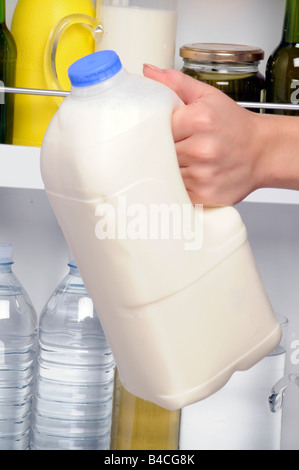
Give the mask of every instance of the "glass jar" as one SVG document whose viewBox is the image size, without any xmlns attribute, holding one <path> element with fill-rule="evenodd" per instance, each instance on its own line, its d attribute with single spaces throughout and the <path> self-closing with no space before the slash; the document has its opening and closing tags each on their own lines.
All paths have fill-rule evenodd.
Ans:
<svg viewBox="0 0 299 470">
<path fill-rule="evenodd" d="M 211 43 L 195 43 L 185 45 L 180 48 L 180 55 L 183 59 L 184 63 L 182 72 L 194 78 L 216 87 L 236 101 L 255 102 L 259 102 L 263 101 L 264 84 L 264 78 L 259 71 L 259 63 L 264 57 L 264 52 L 261 48 L 243 45 Z"/>
</svg>

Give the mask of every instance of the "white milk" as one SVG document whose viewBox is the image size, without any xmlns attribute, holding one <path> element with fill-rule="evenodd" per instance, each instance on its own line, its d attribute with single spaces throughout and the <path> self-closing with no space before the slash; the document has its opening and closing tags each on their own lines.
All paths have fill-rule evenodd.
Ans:
<svg viewBox="0 0 299 470">
<path fill-rule="evenodd" d="M 117 364 L 122 384 L 132 394 L 171 410 L 196 402 L 215 392 L 226 383 L 234 371 L 249 368 L 275 348 L 281 338 L 281 331 L 261 282 L 247 238 L 246 230 L 238 212 L 233 208 L 204 208 L 203 214 L 195 211 L 182 181 L 171 131 L 171 118 L 174 107 L 183 105 L 173 92 L 162 84 L 122 70 L 111 78 L 92 86 L 72 87 L 71 95 L 63 102 L 47 130 L 41 152 L 41 167 L 44 184 L 54 211 L 99 315 Z M 79 79 L 83 69 L 88 68 L 88 77 L 94 77 L 96 68 L 110 52 L 98 52 L 79 61 Z M 189 207 L 189 218 L 176 219 L 178 212 L 166 211 L 173 208 L 182 210 Z M 152 208 L 162 208 L 160 224 L 150 214 Z M 194 227 L 194 233 L 186 229 L 189 221 Z M 160 235 L 154 232 L 160 225 L 163 230 Z M 179 221 L 181 231 L 177 237 Z"/>
<path fill-rule="evenodd" d="M 110 49 L 115 50 L 120 57 L 125 68 L 132 73 L 142 74 L 142 68 L 144 63 L 152 64 L 162 68 L 172 68 L 174 65 L 177 17 L 177 12 L 170 10 L 163 10 L 147 8 L 133 7 L 125 7 L 105 5 L 101 5 L 97 7 L 97 15 L 104 27 L 104 34 L 101 40 L 96 43 L 96 50 L 101 50 Z"/>
<path fill-rule="evenodd" d="M 268 356 L 247 371 L 236 372 L 225 386 L 212 396 L 198 403 L 189 406 L 183 409 L 181 414 L 180 449 L 186 450 L 279 450 L 281 439 L 282 412 L 272 413 L 269 407 L 269 398 L 272 388 L 277 381 L 283 377 L 285 366 L 285 351 L 281 349 L 280 354 Z"/>
</svg>

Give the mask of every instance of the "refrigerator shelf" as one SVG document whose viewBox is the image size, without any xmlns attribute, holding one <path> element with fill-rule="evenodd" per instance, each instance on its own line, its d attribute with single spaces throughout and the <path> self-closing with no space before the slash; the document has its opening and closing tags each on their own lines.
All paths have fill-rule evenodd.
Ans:
<svg viewBox="0 0 299 470">
<path fill-rule="evenodd" d="M 0 144 L 0 187 L 8 188 L 31 189 L 43 190 L 44 187 L 40 172 L 40 147 L 31 147 L 10 145 Z M 245 200 L 245 202 L 273 203 L 278 204 L 299 204 L 299 191 L 290 190 L 272 189 L 260 189 L 250 194 Z"/>
</svg>

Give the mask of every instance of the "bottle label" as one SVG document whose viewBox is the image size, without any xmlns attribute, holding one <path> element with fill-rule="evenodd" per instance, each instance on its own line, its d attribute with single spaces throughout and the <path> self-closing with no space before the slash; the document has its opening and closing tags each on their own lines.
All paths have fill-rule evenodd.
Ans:
<svg viewBox="0 0 299 470">
<path fill-rule="evenodd" d="M 4 88 L 4 82 L 0 80 L 0 105 L 3 104 L 5 104 L 5 95 L 4 91 L 1 90 Z"/>
</svg>

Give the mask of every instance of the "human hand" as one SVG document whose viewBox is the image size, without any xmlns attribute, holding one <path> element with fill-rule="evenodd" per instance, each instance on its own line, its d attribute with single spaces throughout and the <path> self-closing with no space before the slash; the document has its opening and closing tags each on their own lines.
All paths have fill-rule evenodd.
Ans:
<svg viewBox="0 0 299 470">
<path fill-rule="evenodd" d="M 161 70 L 149 65 L 144 65 L 144 75 L 163 83 L 175 91 L 185 104 L 173 112 L 172 128 L 178 160 L 184 184 L 193 203 L 217 206 L 232 205 L 242 200 L 251 192 L 259 187 L 263 186 L 263 174 L 260 157 L 261 151 L 257 137 L 259 133 L 257 118 L 259 114 L 251 112 L 242 108 L 226 95 L 217 89 L 194 79 L 176 70 Z"/>
</svg>

